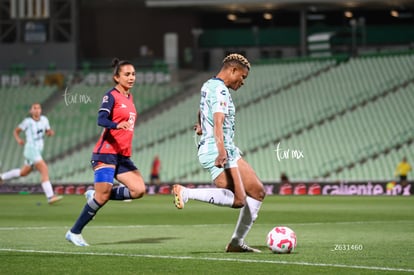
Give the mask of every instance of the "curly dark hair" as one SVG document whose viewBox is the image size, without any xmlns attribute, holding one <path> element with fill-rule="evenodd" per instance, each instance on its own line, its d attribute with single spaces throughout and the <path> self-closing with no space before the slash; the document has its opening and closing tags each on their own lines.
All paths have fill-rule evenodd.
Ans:
<svg viewBox="0 0 414 275">
<path fill-rule="evenodd" d="M 236 53 L 232 53 L 225 57 L 222 62 L 224 66 L 236 64 L 241 65 L 245 67 L 249 70 L 250 70 L 251 66 L 249 62 L 243 55 Z"/>
</svg>

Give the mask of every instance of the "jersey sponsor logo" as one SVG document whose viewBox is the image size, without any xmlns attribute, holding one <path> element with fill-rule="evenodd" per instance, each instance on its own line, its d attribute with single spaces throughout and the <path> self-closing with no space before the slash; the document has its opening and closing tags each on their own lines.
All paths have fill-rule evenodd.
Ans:
<svg viewBox="0 0 414 275">
<path fill-rule="evenodd" d="M 220 93 L 223 95 L 226 95 L 226 91 L 224 90 L 223 89 Z"/>
<path fill-rule="evenodd" d="M 127 106 L 126 105 L 122 103 L 120 108 L 127 108 Z"/>
</svg>

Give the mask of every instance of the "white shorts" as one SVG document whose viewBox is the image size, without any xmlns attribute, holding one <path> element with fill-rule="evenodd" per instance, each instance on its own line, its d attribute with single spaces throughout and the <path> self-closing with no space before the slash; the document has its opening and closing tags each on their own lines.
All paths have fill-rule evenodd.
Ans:
<svg viewBox="0 0 414 275">
<path fill-rule="evenodd" d="M 24 148 L 24 152 L 25 164 L 31 166 L 40 161 L 43 159 L 41 153 L 42 150 L 32 145 L 26 144 Z"/>
<path fill-rule="evenodd" d="M 237 167 L 238 167 L 237 162 L 241 157 L 240 151 L 239 148 L 235 147 L 232 149 L 226 149 L 227 153 L 227 161 L 224 167 L 225 168 L 219 168 L 215 166 L 215 161 L 218 155 L 218 151 L 214 150 L 210 151 L 211 152 L 202 153 L 198 155 L 200 163 L 201 164 L 203 168 L 208 169 L 211 175 L 212 180 L 214 180 L 226 169 Z"/>
</svg>

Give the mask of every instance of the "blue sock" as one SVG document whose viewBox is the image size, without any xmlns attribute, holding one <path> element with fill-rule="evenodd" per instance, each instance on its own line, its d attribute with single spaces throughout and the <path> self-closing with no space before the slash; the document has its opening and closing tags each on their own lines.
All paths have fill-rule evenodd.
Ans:
<svg viewBox="0 0 414 275">
<path fill-rule="evenodd" d="M 131 196 L 129 190 L 126 186 L 116 186 L 118 187 L 113 187 L 111 192 L 110 199 L 111 200 L 120 200 L 131 199 Z"/>
<path fill-rule="evenodd" d="M 85 226 L 91 221 L 97 212 L 97 211 L 103 206 L 98 203 L 97 203 L 95 199 L 93 199 L 88 201 L 77 220 L 74 225 L 71 229 L 71 232 L 76 234 L 80 234 Z"/>
</svg>

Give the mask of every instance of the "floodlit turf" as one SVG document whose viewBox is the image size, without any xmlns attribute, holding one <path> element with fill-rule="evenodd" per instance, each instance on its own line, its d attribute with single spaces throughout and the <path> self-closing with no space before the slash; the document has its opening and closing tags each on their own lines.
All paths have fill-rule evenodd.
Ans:
<svg viewBox="0 0 414 275">
<path fill-rule="evenodd" d="M 225 253 L 224 249 L 233 231 L 239 210 L 219 207 L 192 201 L 182 210 L 176 210 L 172 203 L 172 196 L 148 196 L 134 202 L 109 202 L 86 228 L 83 235 L 91 247 L 75 247 L 64 239 L 65 233 L 74 222 L 85 202 L 84 197 L 75 195 L 67 196 L 58 204 L 49 207 L 42 195 L 0 195 L 0 274 L 292 274 L 401 274 L 414 273 L 414 197 L 391 197 L 271 196 L 267 197 L 257 220 L 246 241 L 252 246 L 262 249 L 264 253 L 256 254 Z M 298 236 L 298 246 L 294 253 L 284 255 L 272 254 L 265 246 L 266 234 L 276 225 L 290 226 Z"/>
</svg>

